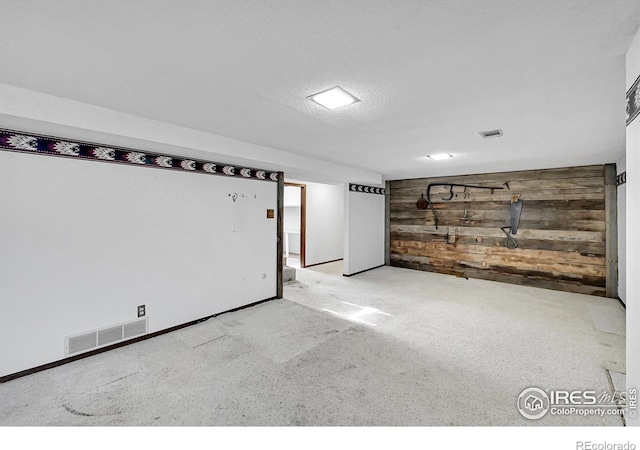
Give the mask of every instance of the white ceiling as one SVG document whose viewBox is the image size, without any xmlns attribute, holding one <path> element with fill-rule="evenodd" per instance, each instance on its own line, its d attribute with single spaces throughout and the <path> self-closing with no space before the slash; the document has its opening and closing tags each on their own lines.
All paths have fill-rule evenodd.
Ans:
<svg viewBox="0 0 640 450">
<path fill-rule="evenodd" d="M 384 0 L 310 0 L 90 1 L 86 0 L 22 1 L 0 0 L 0 83 L 7 84 L 294 153 L 378 172 L 390 178 L 526 169 L 613 162 L 625 155 L 625 54 L 640 23 L 640 0 Z M 339 84 L 362 101 L 330 112 L 305 98 L 311 94 Z M 457 157 L 445 162 L 424 161 L 426 153 L 449 152 Z M 477 131 L 503 128 L 503 138 L 482 140 Z"/>
</svg>

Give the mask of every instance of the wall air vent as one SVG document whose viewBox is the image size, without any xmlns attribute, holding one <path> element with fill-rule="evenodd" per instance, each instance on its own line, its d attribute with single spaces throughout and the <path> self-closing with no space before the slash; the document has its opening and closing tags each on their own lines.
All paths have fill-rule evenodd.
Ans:
<svg viewBox="0 0 640 450">
<path fill-rule="evenodd" d="M 146 319 L 142 320 L 139 320 L 127 323 L 123 325 L 124 333 L 124 339 L 131 338 L 143 334 L 147 333 L 147 323 Z"/>
<path fill-rule="evenodd" d="M 485 139 L 490 138 L 499 137 L 503 136 L 503 131 L 500 129 L 496 130 L 482 131 L 478 133 Z"/>
<path fill-rule="evenodd" d="M 67 342 L 65 348 L 67 355 L 91 349 L 96 347 L 97 345 L 96 341 L 97 337 L 95 332 L 75 336 L 67 339 Z"/>
<path fill-rule="evenodd" d="M 146 316 L 145 318 L 99 329 L 84 333 L 66 337 L 65 340 L 65 355 L 67 356 L 86 351 L 95 349 L 112 344 L 147 333 L 148 326 Z"/>
<path fill-rule="evenodd" d="M 107 345 L 122 340 L 123 336 L 123 325 L 107 328 L 97 331 L 98 342 L 98 346 Z"/>
</svg>

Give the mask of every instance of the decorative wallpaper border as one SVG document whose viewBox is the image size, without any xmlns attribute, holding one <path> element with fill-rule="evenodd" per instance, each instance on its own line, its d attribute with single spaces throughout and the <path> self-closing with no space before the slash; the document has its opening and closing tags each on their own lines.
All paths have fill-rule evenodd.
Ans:
<svg viewBox="0 0 640 450">
<path fill-rule="evenodd" d="M 627 126 L 637 117 L 640 112 L 640 77 L 639 75 L 633 84 L 626 94 L 626 124 Z"/>
<path fill-rule="evenodd" d="M 616 182 L 617 181 L 616 185 L 619 186 L 626 183 L 626 171 L 619 174 L 618 173 Z"/>
<path fill-rule="evenodd" d="M 385 193 L 385 188 L 366 186 L 367 185 L 362 185 L 350 183 L 349 185 L 349 189 L 350 191 L 367 193 L 384 195 Z"/>
<path fill-rule="evenodd" d="M 278 182 L 278 173 L 246 167 L 161 154 L 114 147 L 28 133 L 0 128 L 0 150 L 73 158 L 136 166 L 144 166 L 164 169 L 243 178 L 251 178 L 273 182 Z"/>
</svg>

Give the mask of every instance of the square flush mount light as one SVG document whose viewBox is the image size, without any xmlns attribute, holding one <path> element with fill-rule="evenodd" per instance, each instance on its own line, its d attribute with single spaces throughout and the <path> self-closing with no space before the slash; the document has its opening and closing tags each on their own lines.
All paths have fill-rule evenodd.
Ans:
<svg viewBox="0 0 640 450">
<path fill-rule="evenodd" d="M 453 157 L 454 156 L 448 153 L 438 153 L 440 154 L 427 155 L 427 157 L 433 160 L 443 160 L 448 159 Z"/>
<path fill-rule="evenodd" d="M 330 110 L 332 110 L 360 101 L 356 97 L 352 95 L 338 86 L 335 87 L 307 97 L 307 98 Z"/>
</svg>

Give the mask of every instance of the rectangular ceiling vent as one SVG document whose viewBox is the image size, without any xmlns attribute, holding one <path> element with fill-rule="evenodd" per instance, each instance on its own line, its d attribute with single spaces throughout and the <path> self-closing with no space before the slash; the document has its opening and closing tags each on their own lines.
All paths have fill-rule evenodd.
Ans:
<svg viewBox="0 0 640 450">
<path fill-rule="evenodd" d="M 68 356 L 120 342 L 141 335 L 146 334 L 148 330 L 147 317 L 144 318 L 84 333 L 66 337 L 65 340 L 65 355 Z"/>
<path fill-rule="evenodd" d="M 485 139 L 490 138 L 499 137 L 503 136 L 503 132 L 500 128 L 499 130 L 482 131 L 478 133 Z"/>
</svg>

